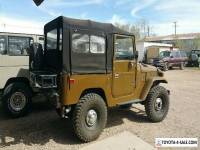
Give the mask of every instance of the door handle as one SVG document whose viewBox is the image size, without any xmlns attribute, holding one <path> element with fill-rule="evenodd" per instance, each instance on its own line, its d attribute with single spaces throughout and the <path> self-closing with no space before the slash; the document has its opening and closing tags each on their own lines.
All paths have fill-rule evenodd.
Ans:
<svg viewBox="0 0 200 150">
<path fill-rule="evenodd" d="M 133 66 L 134 68 L 134 63 L 133 62 L 130 63 L 132 68 Z"/>
<path fill-rule="evenodd" d="M 133 68 L 134 66 L 134 62 L 129 62 L 128 69 L 129 67 L 129 70 Z"/>
<path fill-rule="evenodd" d="M 115 78 L 119 78 L 119 74 L 117 73 L 113 76 L 115 76 Z"/>
</svg>

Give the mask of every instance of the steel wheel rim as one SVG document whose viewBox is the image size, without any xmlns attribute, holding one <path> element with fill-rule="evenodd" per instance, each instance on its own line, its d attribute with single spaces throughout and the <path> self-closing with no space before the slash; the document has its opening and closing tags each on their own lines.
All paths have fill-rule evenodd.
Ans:
<svg viewBox="0 0 200 150">
<path fill-rule="evenodd" d="M 92 109 L 87 112 L 86 120 L 86 124 L 90 127 L 94 126 L 96 124 L 98 116 L 97 117 L 97 112 L 94 110 Z"/>
<path fill-rule="evenodd" d="M 157 111 L 161 111 L 163 107 L 163 100 L 161 98 L 157 98 L 155 102 L 155 110 Z"/>
<path fill-rule="evenodd" d="M 26 103 L 26 99 L 25 95 L 21 92 L 16 92 L 13 94 L 12 95 L 10 99 L 10 105 L 12 109 L 16 111 L 20 111 L 25 107 Z"/>
</svg>

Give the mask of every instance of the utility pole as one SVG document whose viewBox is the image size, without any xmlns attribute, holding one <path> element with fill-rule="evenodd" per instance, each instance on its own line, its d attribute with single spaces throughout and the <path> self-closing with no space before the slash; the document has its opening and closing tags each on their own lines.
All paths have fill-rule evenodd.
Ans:
<svg viewBox="0 0 200 150">
<path fill-rule="evenodd" d="M 176 37 L 177 33 L 177 22 L 175 21 L 174 23 L 175 35 Z"/>
<path fill-rule="evenodd" d="M 144 37 L 146 37 L 146 24 L 144 22 Z"/>
<path fill-rule="evenodd" d="M 150 37 L 150 29 L 149 25 L 147 29 L 148 31 L 148 37 Z"/>
</svg>

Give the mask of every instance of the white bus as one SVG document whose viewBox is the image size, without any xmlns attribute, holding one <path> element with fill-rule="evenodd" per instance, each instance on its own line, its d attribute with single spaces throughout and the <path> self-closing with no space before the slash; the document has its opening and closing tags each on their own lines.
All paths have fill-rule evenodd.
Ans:
<svg viewBox="0 0 200 150">
<path fill-rule="evenodd" d="M 19 117 L 27 113 L 29 105 L 32 105 L 30 104 L 31 98 L 31 88 L 29 84 L 29 52 L 31 43 L 39 43 L 43 45 L 44 41 L 43 35 L 29 34 L 20 33 L 16 33 L 0 32 L 0 88 L 2 95 L 2 99 L 5 110 L 14 117 Z"/>
</svg>

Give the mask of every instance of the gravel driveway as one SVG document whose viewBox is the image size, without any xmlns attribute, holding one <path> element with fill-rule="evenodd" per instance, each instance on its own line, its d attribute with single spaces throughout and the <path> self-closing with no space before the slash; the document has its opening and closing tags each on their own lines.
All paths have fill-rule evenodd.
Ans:
<svg viewBox="0 0 200 150">
<path fill-rule="evenodd" d="M 159 123 L 151 123 L 148 121 L 144 112 L 144 107 L 140 105 L 136 105 L 130 110 L 125 110 L 113 109 L 109 110 L 108 121 L 106 128 L 98 140 L 100 140 L 126 130 L 130 131 L 145 141 L 153 145 L 154 145 L 154 137 L 200 137 L 200 70 L 190 69 L 184 70 L 171 70 L 166 73 L 166 77 L 169 81 L 169 85 L 165 85 L 171 92 L 171 101 L 169 114 L 163 122 Z M 64 120 L 60 119 L 52 108 L 46 102 L 38 102 L 34 103 L 33 112 L 28 116 L 18 119 L 10 119 L 0 112 L 0 149 L 6 149 L 24 150 L 22 149 L 31 150 L 58 149 L 56 150 L 77 149 L 87 144 L 81 144 L 73 134 L 69 120 Z"/>
</svg>

